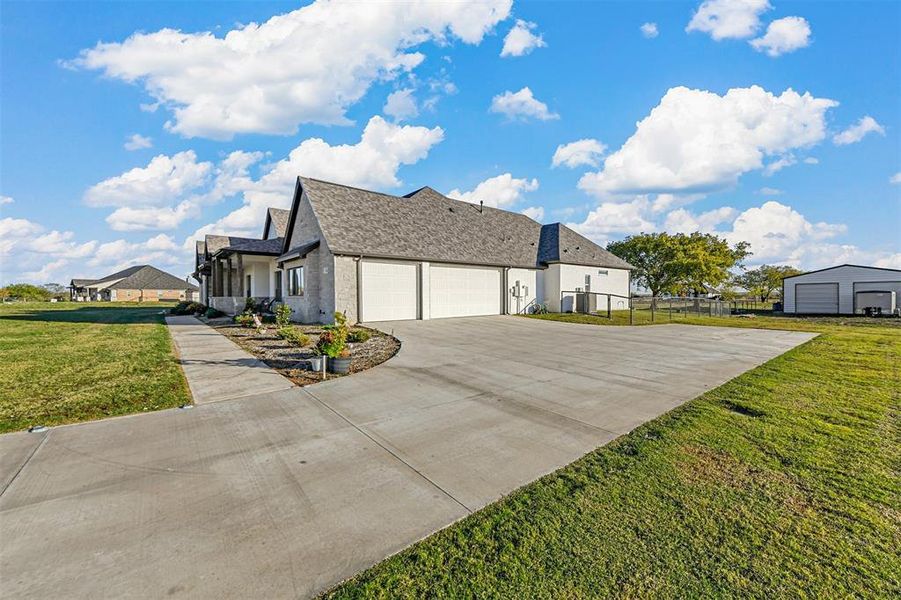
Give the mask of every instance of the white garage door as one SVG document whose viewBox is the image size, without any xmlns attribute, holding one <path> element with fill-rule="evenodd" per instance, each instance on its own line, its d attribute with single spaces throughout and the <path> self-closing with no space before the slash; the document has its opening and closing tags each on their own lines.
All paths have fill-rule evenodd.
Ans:
<svg viewBox="0 0 901 600">
<path fill-rule="evenodd" d="M 437 318 L 464 316 L 495 315 L 501 313 L 501 288 L 502 274 L 500 268 L 439 265 L 431 265 L 430 270 L 430 318 Z"/>
<path fill-rule="evenodd" d="M 837 283 L 820 283 L 816 284 L 796 284 L 795 291 L 796 313 L 821 314 L 837 314 L 839 310 L 839 287 Z"/>
<path fill-rule="evenodd" d="M 418 264 L 414 263 L 363 260 L 362 267 L 361 321 L 367 322 L 380 321 L 414 319 L 418 318 L 417 299 Z"/>
</svg>

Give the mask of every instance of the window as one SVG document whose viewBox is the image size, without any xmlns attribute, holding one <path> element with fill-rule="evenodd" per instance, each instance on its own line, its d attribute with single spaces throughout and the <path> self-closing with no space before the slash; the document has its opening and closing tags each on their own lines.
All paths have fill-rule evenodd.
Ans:
<svg viewBox="0 0 901 600">
<path fill-rule="evenodd" d="M 303 295 L 304 287 L 303 267 L 289 268 L 287 272 L 288 282 L 288 296 L 298 296 Z"/>
<path fill-rule="evenodd" d="M 282 276 L 283 274 L 281 270 L 275 270 L 275 298 L 281 301 L 282 295 Z"/>
<path fill-rule="evenodd" d="M 251 290 L 252 292 L 252 277 L 249 273 L 247 276 L 246 274 L 246 294 L 247 298 L 252 296 Z"/>
</svg>

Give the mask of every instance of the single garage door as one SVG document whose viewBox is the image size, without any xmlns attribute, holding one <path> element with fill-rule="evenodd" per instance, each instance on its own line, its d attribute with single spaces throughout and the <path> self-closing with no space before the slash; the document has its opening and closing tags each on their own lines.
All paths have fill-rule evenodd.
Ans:
<svg viewBox="0 0 901 600">
<path fill-rule="evenodd" d="M 444 265 L 431 265 L 429 275 L 430 318 L 438 318 L 464 316 L 495 315 L 501 313 L 501 292 L 502 272 L 500 268 Z"/>
<path fill-rule="evenodd" d="M 363 260 L 362 265 L 361 321 L 367 322 L 395 320 L 418 319 L 418 290 L 418 263 Z"/>
<path fill-rule="evenodd" d="M 796 313 L 820 314 L 837 314 L 839 311 L 839 285 L 836 283 L 819 283 L 815 284 L 796 284 L 795 291 Z"/>
</svg>

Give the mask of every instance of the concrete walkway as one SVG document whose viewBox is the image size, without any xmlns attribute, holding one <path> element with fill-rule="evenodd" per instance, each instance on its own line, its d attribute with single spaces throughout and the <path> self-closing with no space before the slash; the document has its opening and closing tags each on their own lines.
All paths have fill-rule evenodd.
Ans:
<svg viewBox="0 0 901 600">
<path fill-rule="evenodd" d="M 371 371 L 299 389 L 214 331 L 188 317 L 168 322 L 198 406 L 56 428 L 41 434 L 17 433 L 0 436 L 0 595 L 11 598 L 232 597 L 306 597 L 320 592 L 438 529 L 716 385 L 812 337 L 802 333 L 678 326 L 604 328 L 501 317 L 382 324 L 404 341 L 400 355 Z"/>
</svg>

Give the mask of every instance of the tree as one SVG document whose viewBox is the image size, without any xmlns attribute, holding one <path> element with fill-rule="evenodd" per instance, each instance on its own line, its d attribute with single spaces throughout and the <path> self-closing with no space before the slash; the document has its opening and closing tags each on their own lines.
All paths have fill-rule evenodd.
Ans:
<svg viewBox="0 0 901 600">
<path fill-rule="evenodd" d="M 13 284 L 4 288 L 6 297 L 16 300 L 27 301 L 48 301 L 51 296 L 50 292 L 38 286 L 23 283 L 21 284 Z"/>
<path fill-rule="evenodd" d="M 61 284 L 57 283 L 48 283 L 41 286 L 41 287 L 50 293 L 52 298 L 56 298 L 57 300 L 64 301 L 69 299 L 69 296 L 67 287 Z"/>
<path fill-rule="evenodd" d="M 765 264 L 755 269 L 747 271 L 736 277 L 736 283 L 747 289 L 751 293 L 760 298 L 761 301 L 766 302 L 775 290 L 781 288 L 783 278 L 799 274 L 803 271 L 791 266 L 778 266 Z"/>
<path fill-rule="evenodd" d="M 726 240 L 710 234 L 694 233 L 690 235 L 680 234 L 673 235 L 665 233 L 633 235 L 621 241 L 608 243 L 607 250 L 634 265 L 633 278 L 639 285 L 650 290 L 654 296 L 664 293 L 676 293 L 690 290 L 703 291 L 708 286 L 718 286 L 731 278 L 731 270 L 741 265 L 742 261 L 750 254 L 747 243 L 740 242 L 731 247 Z"/>
</svg>

